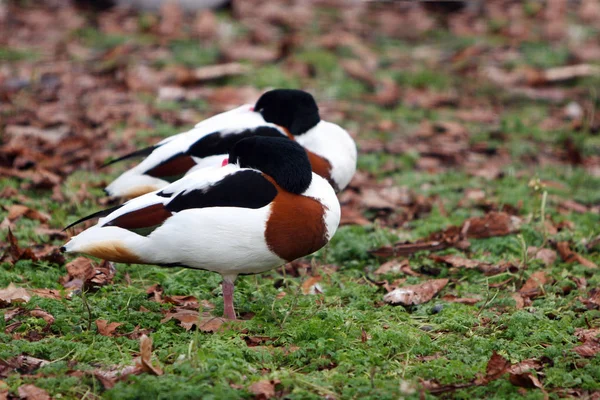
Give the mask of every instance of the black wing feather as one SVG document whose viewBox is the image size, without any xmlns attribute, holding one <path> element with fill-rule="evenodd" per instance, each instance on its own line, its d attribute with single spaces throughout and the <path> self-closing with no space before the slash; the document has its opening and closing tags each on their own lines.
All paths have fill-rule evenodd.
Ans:
<svg viewBox="0 0 600 400">
<path fill-rule="evenodd" d="M 76 225 L 91 219 L 104 217 L 115 211 L 121 207 L 122 207 L 122 205 L 119 205 L 103 210 L 97 212 L 89 215 L 78 220 L 70 224 L 62 230 L 64 231 Z"/>
<path fill-rule="evenodd" d="M 107 162 L 103 164 L 100 168 L 104 168 L 118 162 L 128 159 L 138 157 L 147 157 L 159 146 L 155 145 L 145 148 L 141 149 L 123 156 L 113 160 Z"/>
<path fill-rule="evenodd" d="M 186 154 L 200 158 L 229 153 L 235 144 L 242 139 L 255 136 L 276 137 L 286 137 L 282 132 L 274 128 L 267 126 L 260 126 L 258 127 L 246 129 L 238 132 L 225 134 L 219 131 L 204 136 L 197 141 L 187 150 Z"/>
<path fill-rule="evenodd" d="M 215 184 L 207 188 L 181 192 L 170 201 L 165 207 L 172 212 L 177 212 L 188 209 L 211 207 L 235 207 L 256 209 L 261 208 L 269 204 L 274 199 L 277 194 L 277 188 L 270 182 L 259 172 L 246 170 L 247 171 L 240 171 L 226 177 Z"/>
</svg>

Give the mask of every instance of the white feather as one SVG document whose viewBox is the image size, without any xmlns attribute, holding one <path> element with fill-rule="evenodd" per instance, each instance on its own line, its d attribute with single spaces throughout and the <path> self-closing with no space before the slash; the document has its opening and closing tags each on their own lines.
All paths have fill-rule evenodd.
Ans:
<svg viewBox="0 0 600 400">
<path fill-rule="evenodd" d="M 199 189 L 213 185 L 229 175 L 242 169 L 233 163 L 220 168 L 211 168 L 200 170 L 162 189 L 167 193 L 174 193 L 169 198 L 150 193 L 129 201 L 108 216 L 99 220 L 98 224 L 74 237 L 64 246 L 67 252 L 83 252 L 92 247 L 115 241 L 150 264 L 179 264 L 194 268 L 206 269 L 217 272 L 233 280 L 239 274 L 258 273 L 281 265 L 286 262 L 268 248 L 265 237 L 266 224 L 271 212 L 271 204 L 258 209 L 235 207 L 213 207 L 188 209 L 175 213 L 146 237 L 121 228 L 103 225 L 126 213 L 159 203 L 166 204 L 178 193 Z M 328 241 L 334 234 L 340 221 L 340 206 L 334 191 L 327 181 L 313 173 L 311 184 L 304 195 L 317 199 L 325 208 L 324 220 L 326 225 Z"/>
<path fill-rule="evenodd" d="M 314 153 L 328 160 L 331 165 L 331 177 L 337 185 L 339 190 L 344 189 L 350 182 L 356 170 L 357 156 L 357 151 L 355 143 L 351 136 L 342 128 L 336 124 L 325 121 L 320 121 L 317 125 L 305 133 L 295 137 L 296 141 L 304 147 Z"/>
</svg>

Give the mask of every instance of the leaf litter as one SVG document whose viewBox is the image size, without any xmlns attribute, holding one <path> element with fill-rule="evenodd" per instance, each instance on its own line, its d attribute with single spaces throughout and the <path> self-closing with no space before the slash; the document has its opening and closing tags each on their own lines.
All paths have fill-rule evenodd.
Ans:
<svg viewBox="0 0 600 400">
<path fill-rule="evenodd" d="M 0 226 L 11 229 L 1 251 L 6 268 L 21 273 L 24 264 L 44 261 L 61 266 L 65 262 L 51 245 L 16 239 L 12 233 L 34 220 L 36 233 L 62 242 L 64 236 L 53 227 L 53 208 L 36 206 L 38 193 L 69 207 L 90 201 L 105 206 L 83 186 L 75 197 L 68 194 L 63 185 L 72 171 L 95 171 L 107 159 L 155 142 L 158 136 L 136 137 L 136 131 L 152 131 L 163 123 L 181 130 L 206 116 L 256 99 L 265 83 L 253 87 L 256 71 L 283 70 L 287 86 L 320 87 L 320 59 L 304 58 L 307 47 L 300 39 L 315 29 L 319 32 L 309 50 L 335 57 L 335 65 L 328 67 L 326 100 L 319 98 L 324 119 L 344 122 L 358 138 L 361 164 L 370 154 L 395 157 L 365 172 L 360 170 L 347 191 L 341 194 L 343 224 L 361 225 L 367 230 L 410 230 L 422 222 L 476 209 L 486 216 L 466 218 L 465 222 L 410 242 L 404 241 L 374 250 L 371 254 L 392 259 L 375 269 L 376 275 L 405 275 L 393 282 L 376 282 L 390 292 L 421 276 L 409 266 L 422 258 L 421 251 L 434 252 L 457 248 L 458 254 L 428 255 L 434 262 L 450 266 L 450 272 L 462 278 L 465 269 L 503 276 L 488 285 L 514 298 L 517 308 L 530 307 L 556 277 L 558 287 L 578 290 L 576 313 L 599 308 L 594 275 L 578 273 L 577 263 L 592 271 L 597 267 L 597 247 L 580 241 L 581 219 L 598 215 L 598 206 L 584 196 L 549 196 L 552 219 L 559 213 L 560 224 L 547 219 L 545 228 L 553 249 L 528 246 L 526 259 L 540 261 L 527 265 L 490 256 L 472 257 L 470 239 L 505 237 L 522 232 L 530 245 L 541 246 L 540 241 L 530 243 L 531 200 L 524 198 L 510 206 L 492 195 L 505 179 L 521 178 L 532 167 L 569 166 L 595 177 L 600 175 L 600 160 L 586 135 L 598 133 L 599 121 L 585 81 L 597 79 L 598 44 L 573 30 L 564 16 L 570 15 L 592 25 L 600 14 L 593 1 L 568 3 L 579 11 L 567 14 L 564 3 L 525 6 L 493 1 L 478 10 L 435 4 L 355 3 L 333 16 L 313 4 L 277 2 L 264 6 L 252 1 L 234 3 L 226 19 L 210 10 L 190 14 L 169 3 L 156 15 L 121 10 L 83 16 L 70 5 L 56 11 L 51 4 L 32 9 L 18 4 L 0 5 L 0 20 L 10 13 L 19 24 L 0 24 L 3 49 L 38 49 L 41 59 L 24 58 L 5 63 L 0 70 L 0 128 L 6 135 L 0 147 L 0 176 L 18 188 L 4 188 L 0 194 L 6 214 Z M 508 373 L 510 382 L 521 387 L 542 388 L 546 381 L 541 360 L 511 364 L 494 352 L 481 382 L 500 379 Z M 429 177 L 454 171 L 465 174 L 486 189 L 472 189 L 456 209 L 451 194 L 437 194 L 424 186 L 399 186 L 395 177 Z M 71 265 L 61 283 L 76 291 L 112 283 L 114 276 L 111 266 L 86 261 L 80 266 Z M 173 305 L 164 315 L 180 313 L 191 330 L 212 307 L 192 296 L 167 296 L 159 289 L 150 293 L 155 301 Z M 194 47 L 215 48 L 209 62 L 178 62 L 171 43 L 190 39 Z M 118 45 L 96 43 L 81 32 L 89 18 L 96 20 L 95 33 L 128 38 Z M 316 267 L 285 267 L 286 271 L 316 293 Z M 576 329 L 582 359 L 596 352 L 596 336 Z M 544 108 L 544 118 L 513 116 L 514 104 Z M 139 373 L 141 367 L 131 366 L 99 378 L 106 388 L 115 386 L 119 374 Z M 423 42 L 442 28 L 450 39 L 461 39 L 460 46 Z M 63 301 L 60 290 L 27 287 L 26 293 Z M 253 376 L 251 381 L 269 382 L 254 395 L 270 396 L 276 380 Z M 339 75 L 361 90 L 349 95 L 334 82 Z M 542 40 L 552 44 L 553 59 L 545 59 L 537 49 Z M 478 298 L 457 296 L 447 293 L 439 299 L 473 304 Z M 17 297 L 5 314 L 26 317 Z M 514 135 L 524 155 L 511 154 L 510 143 Z M 411 43 L 408 51 L 384 44 L 389 38 L 396 43 Z M 589 390 L 564 388 L 565 394 L 589 395 Z M 511 45 L 495 46 L 484 39 L 490 35 Z M 575 266 L 560 276 L 555 271 L 563 262 Z M 148 97 L 177 105 L 165 110 Z M 429 391 L 445 392 L 444 386 L 432 381 Z M 283 304 L 291 297 L 281 290 L 276 297 Z M 546 190 L 569 191 L 563 182 Z M 543 141 L 535 139 L 537 127 L 546 135 Z M 433 185 L 446 189 L 454 185 L 439 181 Z M 151 45 L 138 40 L 137 34 L 153 40 Z M 372 382 L 379 382 L 380 371 L 372 373 Z M 518 136 L 524 126 L 532 136 Z M 124 335 L 118 326 L 108 334 Z M 514 161 L 522 165 L 513 177 Z M 475 44 L 463 38 L 483 38 Z M 530 275 L 524 283 L 516 274 Z M 24 192 L 37 194 L 35 199 L 25 197 Z M 482 97 L 474 85 L 487 90 Z M 340 262 L 340 276 L 348 267 Z M 411 298 L 425 298 L 416 291 Z M 455 384 L 452 390 L 471 384 Z"/>
</svg>

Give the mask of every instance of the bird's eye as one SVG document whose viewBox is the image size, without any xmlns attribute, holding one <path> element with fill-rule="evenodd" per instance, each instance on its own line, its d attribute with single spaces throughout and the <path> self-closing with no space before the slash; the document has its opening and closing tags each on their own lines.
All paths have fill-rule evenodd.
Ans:
<svg viewBox="0 0 600 400">
<path fill-rule="evenodd" d="M 258 110 L 259 111 L 257 112 L 262 114 L 264 110 L 264 108 L 262 108 Z"/>
</svg>

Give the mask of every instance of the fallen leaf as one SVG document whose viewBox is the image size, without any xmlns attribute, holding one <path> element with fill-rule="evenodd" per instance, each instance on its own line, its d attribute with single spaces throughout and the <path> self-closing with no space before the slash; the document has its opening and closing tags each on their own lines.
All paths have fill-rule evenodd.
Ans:
<svg viewBox="0 0 600 400">
<path fill-rule="evenodd" d="M 589 358 L 593 357 L 600 352 L 600 329 L 589 329 L 577 328 L 575 332 L 575 336 L 584 344 L 574 347 L 573 350 L 578 354 L 583 357 Z"/>
<path fill-rule="evenodd" d="M 524 308 L 525 304 L 525 300 L 521 294 L 517 293 L 512 293 L 511 296 L 515 302 L 515 306 L 517 310 L 522 309 Z"/>
<path fill-rule="evenodd" d="M 409 263 L 408 259 L 396 259 L 387 262 L 381 265 L 378 269 L 374 271 L 374 274 L 379 275 L 391 273 L 397 274 L 403 272 L 403 268 L 409 267 Z"/>
<path fill-rule="evenodd" d="M 163 302 L 162 297 L 162 295 L 164 291 L 161 285 L 159 284 L 154 284 L 146 290 L 146 292 L 149 297 L 152 296 L 154 300 L 155 301 L 161 303 Z"/>
<path fill-rule="evenodd" d="M 177 309 L 173 312 L 167 312 L 164 318 L 159 322 L 164 323 L 172 319 L 175 319 L 179 321 L 181 326 L 188 332 L 194 325 L 198 326 L 200 322 L 200 315 L 198 311 L 182 309 Z"/>
<path fill-rule="evenodd" d="M 138 364 L 144 372 L 159 376 L 163 374 L 163 372 L 160 367 L 153 365 L 151 361 L 152 355 L 152 339 L 145 335 L 140 336 L 140 359 Z"/>
<path fill-rule="evenodd" d="M 65 288 L 72 289 L 76 289 L 80 290 L 84 287 L 88 287 L 90 288 L 104 285 L 111 282 L 116 272 L 113 263 L 105 260 L 97 265 L 90 259 L 83 257 L 78 257 L 66 265 L 67 272 L 66 276 L 61 277 L 60 282 Z"/>
<path fill-rule="evenodd" d="M 142 372 L 142 368 L 138 365 L 134 365 L 132 366 L 128 366 L 121 368 L 116 368 L 109 370 L 96 370 L 92 372 L 92 375 L 97 378 L 105 389 L 110 389 L 115 386 L 118 381 L 124 380 L 127 376 L 140 374 Z"/>
<path fill-rule="evenodd" d="M 543 386 L 537 377 L 531 373 L 527 372 L 528 373 L 516 374 L 510 374 L 509 379 L 511 383 L 515 386 L 523 387 L 528 388 L 536 388 L 543 389 Z"/>
<path fill-rule="evenodd" d="M 32 384 L 26 384 L 19 387 L 18 390 L 19 398 L 26 400 L 51 400 L 50 395 L 43 389 L 39 388 Z"/>
<path fill-rule="evenodd" d="M 465 268 L 470 269 L 477 268 L 485 262 L 473 260 L 454 255 L 444 255 L 440 256 L 436 255 L 433 255 L 429 257 L 434 260 L 439 262 L 443 262 L 457 268 Z"/>
<path fill-rule="evenodd" d="M 204 314 L 203 312 L 203 317 L 197 325 L 198 329 L 204 332 L 215 332 L 219 331 L 221 327 L 226 321 L 224 318 L 211 316 L 210 314 Z"/>
<path fill-rule="evenodd" d="M 531 298 L 535 297 L 539 295 L 543 292 L 543 286 L 550 280 L 545 271 L 537 271 L 532 273 L 523 286 L 519 291 L 520 295 L 524 297 Z"/>
<path fill-rule="evenodd" d="M 55 289 L 29 289 L 28 291 L 33 295 L 34 295 L 45 298 L 49 298 L 59 300 L 63 298 L 61 295 L 60 291 L 59 291 Z"/>
<path fill-rule="evenodd" d="M 44 328 L 49 330 L 50 325 L 54 323 L 55 319 L 51 314 L 39 308 L 35 308 L 29 312 L 30 315 L 37 318 L 42 318 L 47 324 L 48 325 Z"/>
<path fill-rule="evenodd" d="M 167 303 L 173 304 L 181 308 L 190 309 L 199 309 L 199 303 L 196 297 L 190 295 L 184 296 L 179 296 L 165 296 L 163 300 Z"/>
<path fill-rule="evenodd" d="M 255 400 L 266 400 L 275 397 L 275 385 L 280 381 L 272 380 L 262 380 L 257 382 L 256 382 L 249 386 L 248 390 L 255 395 Z"/>
<path fill-rule="evenodd" d="M 302 293 L 305 295 L 312 295 L 320 293 L 323 293 L 322 289 L 319 283 L 317 283 L 321 281 L 321 277 L 320 275 L 316 275 L 309 278 L 305 281 L 303 282 L 302 287 Z"/>
<path fill-rule="evenodd" d="M 50 220 L 50 216 L 46 214 L 30 208 L 26 206 L 22 205 L 13 205 L 8 208 L 8 220 L 14 221 L 23 216 L 29 219 L 36 220 L 45 223 Z"/>
<path fill-rule="evenodd" d="M 567 263 L 578 263 L 588 268 L 599 268 L 596 264 L 571 250 L 569 242 L 564 241 L 556 243 L 557 249 L 562 259 Z"/>
<path fill-rule="evenodd" d="M 444 288 L 449 281 L 448 279 L 434 279 L 415 285 L 410 285 L 394 289 L 394 290 L 384 296 L 384 301 L 393 305 L 399 304 L 407 306 L 421 304 L 431 300 L 436 294 Z"/>
<path fill-rule="evenodd" d="M 473 305 L 483 300 L 479 298 L 464 298 L 462 297 L 460 298 L 456 296 L 451 294 L 448 294 L 441 297 L 441 299 L 445 301 L 458 303 L 470 305 Z"/>
<path fill-rule="evenodd" d="M 4 289 L 0 289 L 0 307 L 6 307 L 12 304 L 17 303 L 27 303 L 31 297 L 25 288 L 17 288 L 14 283 L 10 283 L 8 287 Z"/>
<path fill-rule="evenodd" d="M 528 257 L 532 259 L 539 259 L 547 266 L 553 265 L 556 260 L 557 256 L 556 252 L 550 249 L 539 249 L 536 247 L 529 247 L 527 250 Z"/>
<path fill-rule="evenodd" d="M 521 219 L 504 212 L 491 212 L 482 217 L 469 218 L 463 225 L 462 231 L 467 238 L 486 238 L 499 236 L 503 236 L 515 233 L 519 231 L 522 221 Z"/>
<path fill-rule="evenodd" d="M 113 322 L 109 323 L 105 320 L 99 319 L 95 321 L 98 331 L 101 335 L 111 337 L 109 336 L 114 336 L 114 333 L 117 328 L 123 324 L 121 323 Z"/>
<path fill-rule="evenodd" d="M 511 365 L 509 361 L 494 350 L 486 367 L 486 374 L 485 379 L 486 383 L 499 378 L 506 373 L 507 373 L 510 366 Z"/>
</svg>

